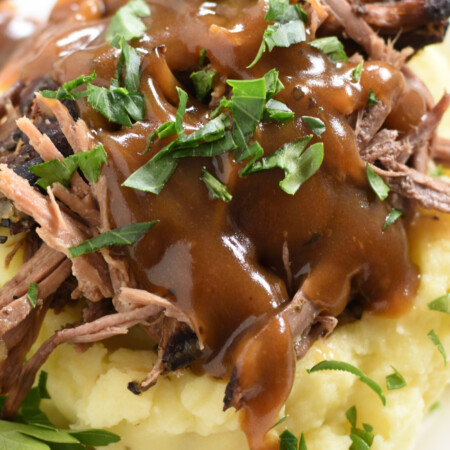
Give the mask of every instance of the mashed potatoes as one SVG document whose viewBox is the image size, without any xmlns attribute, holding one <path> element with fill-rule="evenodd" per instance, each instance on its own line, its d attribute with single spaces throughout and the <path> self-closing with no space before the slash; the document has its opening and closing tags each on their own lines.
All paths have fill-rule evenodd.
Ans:
<svg viewBox="0 0 450 450">
<path fill-rule="evenodd" d="M 338 328 L 329 339 L 317 341 L 304 358 L 298 362 L 294 387 L 282 414 L 289 417 L 274 433 L 288 427 L 295 434 L 305 433 L 308 449 L 349 449 L 349 425 L 344 412 L 354 404 L 358 412 L 358 426 L 362 422 L 372 425 L 376 435 L 372 449 L 409 449 L 423 417 L 450 380 L 450 372 L 444 365 L 443 359 L 426 334 L 433 328 L 446 348 L 450 351 L 450 316 L 429 310 L 426 303 L 450 291 L 450 216 L 428 213 L 416 221 L 410 232 L 412 257 L 422 273 L 416 303 L 410 312 L 395 320 L 366 314 L 361 321 Z M 57 424 L 66 426 L 106 428 L 122 436 L 122 441 L 108 448 L 115 449 L 144 449 L 223 450 L 247 448 L 246 439 L 239 426 L 239 414 L 231 410 L 221 412 L 225 383 L 206 377 L 196 377 L 187 371 L 159 379 L 157 385 L 141 396 L 135 396 L 127 390 L 127 383 L 133 379 L 142 379 L 151 368 L 156 355 L 144 347 L 137 334 L 124 340 L 125 348 L 119 346 L 116 338 L 105 344 L 95 344 L 83 353 L 77 353 L 73 347 L 66 345 L 57 348 L 42 369 L 49 371 L 48 388 L 53 399 L 43 406 Z M 355 376 L 339 372 L 324 372 L 309 374 L 304 370 L 324 359 L 342 360 L 357 366 L 382 386 L 388 400 L 384 408 L 377 396 Z M 79 312 L 75 309 L 56 316 L 51 313 L 34 349 L 62 325 L 73 320 Z M 428 77 L 435 94 L 439 96 L 450 71 L 450 60 L 445 71 L 440 59 L 439 70 L 433 70 Z M 386 391 L 385 376 L 393 372 L 391 364 L 404 376 L 408 385 L 400 390 Z M 424 61 L 443 56 L 435 47 L 429 49 L 412 64 L 423 78 Z M 17 267 L 17 263 L 0 272 L 0 285 L 10 276 Z M 450 136 L 450 116 L 446 115 L 446 129 L 441 129 L 443 135 Z M 1 246 L 0 259 L 12 248 Z"/>
</svg>

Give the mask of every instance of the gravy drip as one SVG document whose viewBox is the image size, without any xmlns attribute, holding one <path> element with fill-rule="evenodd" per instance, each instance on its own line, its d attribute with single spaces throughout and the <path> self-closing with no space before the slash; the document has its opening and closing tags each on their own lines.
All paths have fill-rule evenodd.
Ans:
<svg viewBox="0 0 450 450">
<path fill-rule="evenodd" d="M 107 176 L 111 225 L 115 227 L 157 219 L 161 222 L 137 243 L 126 250 L 140 287 L 168 298 L 188 314 L 205 349 L 193 368 L 219 378 L 232 379 L 239 387 L 242 424 L 252 450 L 277 448 L 278 444 L 267 434 L 291 389 L 295 367 L 293 338 L 285 310 L 298 289 L 326 315 L 339 316 L 350 300 L 361 302 L 366 309 L 395 315 L 407 308 L 417 286 L 417 274 L 409 259 L 405 232 L 401 221 L 381 231 L 391 207 L 377 199 L 367 183 L 364 165 L 358 153 L 354 132 L 347 117 L 365 107 L 370 87 L 382 102 L 396 104 L 409 111 L 410 125 L 417 124 L 425 108 L 399 71 L 380 61 L 365 62 L 359 84 L 351 79 L 356 63 L 336 63 L 305 42 L 286 49 L 275 49 L 250 70 L 246 68 L 256 54 L 266 25 L 264 1 L 226 0 L 219 2 L 150 0 L 152 15 L 146 19 L 147 35 L 132 43 L 144 53 L 141 90 L 146 97 L 147 120 L 118 130 L 81 99 L 79 113 L 108 152 L 109 162 L 102 172 Z M 183 160 L 159 196 L 121 187 L 121 183 L 164 145 L 156 142 L 149 155 L 141 156 L 151 132 L 165 121 L 173 119 L 177 105 L 175 87 L 184 76 L 198 69 L 199 52 L 203 47 L 218 78 L 256 79 L 275 66 L 286 89 L 277 96 L 295 112 L 295 119 L 285 124 L 262 122 L 254 134 L 268 155 L 285 143 L 289 143 L 311 133 L 300 117 L 306 115 L 320 117 L 328 127 L 321 138 L 326 153 L 322 168 L 291 197 L 277 186 L 283 175 L 278 168 L 242 178 L 238 175 L 243 166 L 234 161 L 231 153 L 212 158 L 188 158 Z M 103 13 L 112 14 L 121 2 L 65 2 L 63 6 L 84 5 L 84 19 L 64 14 L 49 27 L 35 54 L 26 60 L 21 76 L 27 80 L 50 73 L 60 84 L 96 70 L 98 85 L 110 86 L 119 53 L 103 41 L 109 18 L 101 18 Z M 229 204 L 213 199 L 200 179 L 203 166 L 227 186 L 234 198 Z M 191 97 L 184 125 L 188 133 L 206 124 L 211 110 Z M 289 250 L 289 270 L 283 262 L 283 246 Z M 165 55 L 158 47 L 165 45 Z M 410 98 L 415 107 L 408 108 Z"/>
</svg>

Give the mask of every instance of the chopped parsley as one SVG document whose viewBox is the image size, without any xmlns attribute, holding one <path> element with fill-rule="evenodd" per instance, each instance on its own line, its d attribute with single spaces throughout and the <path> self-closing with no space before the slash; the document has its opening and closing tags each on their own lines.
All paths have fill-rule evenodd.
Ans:
<svg viewBox="0 0 450 450">
<path fill-rule="evenodd" d="M 362 70 L 364 62 L 363 59 L 356 67 L 352 72 L 352 78 L 354 82 L 359 82 L 361 77 Z"/>
<path fill-rule="evenodd" d="M 367 104 L 369 106 L 373 106 L 377 104 L 378 102 L 378 98 L 374 91 L 370 88 L 369 87 L 369 92 Z"/>
<path fill-rule="evenodd" d="M 55 183 L 59 183 L 65 186 L 69 186 L 71 180 L 75 172 L 80 169 L 84 176 L 93 183 L 97 182 L 100 175 L 102 165 L 107 162 L 107 155 L 103 146 L 100 144 L 91 150 L 86 152 L 82 152 L 66 157 L 61 161 L 56 159 L 32 166 L 29 169 L 31 172 L 40 177 L 36 184 L 44 189 L 51 186 Z"/>
<path fill-rule="evenodd" d="M 324 123 L 321 119 L 315 117 L 307 116 L 302 116 L 302 120 L 311 130 L 316 136 L 320 137 L 326 129 L 326 127 Z"/>
<path fill-rule="evenodd" d="M 141 19 L 142 18 L 150 16 L 151 12 L 149 7 L 145 0 L 132 0 L 117 10 L 117 11 L 114 15 L 106 32 L 105 37 L 107 41 L 112 41 L 117 35 L 121 35 L 128 41 L 135 38 L 139 38 L 143 36 L 146 30 L 146 26 Z"/>
<path fill-rule="evenodd" d="M 332 59 L 337 62 L 342 61 L 347 61 L 348 57 L 346 53 L 343 45 L 336 36 L 330 36 L 316 39 L 308 43 L 312 46 L 324 53 Z"/>
<path fill-rule="evenodd" d="M 273 153 L 259 161 L 257 161 L 248 168 L 246 168 L 245 175 L 251 174 L 274 168 L 281 168 L 285 173 L 285 178 L 279 184 L 281 189 L 290 195 L 294 195 L 303 183 L 307 181 L 320 168 L 324 156 L 323 143 L 315 143 L 305 150 L 313 136 L 311 135 L 294 142 L 290 143 L 284 145 Z"/>
<path fill-rule="evenodd" d="M 96 77 L 95 72 L 88 76 L 81 76 L 76 79 L 65 84 L 56 91 L 41 91 L 42 96 L 50 98 L 75 100 L 86 96 L 89 104 L 111 122 L 130 127 L 133 125 L 133 121 L 142 121 L 145 116 L 145 104 L 143 95 L 139 92 L 141 59 L 136 50 L 128 44 L 123 36 L 116 35 L 111 44 L 121 51 L 116 70 L 115 78 L 111 79 L 111 86 L 108 88 L 97 86 L 91 83 Z M 86 89 L 81 91 L 73 91 L 85 84 Z"/>
<path fill-rule="evenodd" d="M 386 404 L 386 400 L 383 394 L 382 389 L 376 382 L 367 376 L 358 368 L 348 363 L 340 361 L 330 360 L 325 360 L 315 365 L 312 369 L 307 370 L 307 373 L 311 373 L 319 371 L 328 370 L 332 370 L 343 371 L 348 372 L 359 377 L 360 381 L 361 381 L 371 388 L 379 397 L 384 405 Z"/>
<path fill-rule="evenodd" d="M 228 191 L 225 185 L 224 185 L 205 169 L 203 169 L 203 175 L 201 179 L 205 183 L 209 190 L 211 194 L 214 198 L 219 199 L 225 202 L 230 202 L 232 199 L 232 195 Z"/>
<path fill-rule="evenodd" d="M 84 85 L 87 85 L 93 81 L 96 77 L 96 73 L 94 72 L 88 76 L 82 75 L 75 79 L 65 83 L 56 91 L 45 90 L 41 91 L 41 96 L 48 98 L 53 98 L 59 100 L 76 100 L 87 96 L 87 91 L 76 91 L 74 90 Z"/>
<path fill-rule="evenodd" d="M 287 107 L 287 105 L 280 101 L 273 99 L 269 99 L 266 104 L 266 106 L 264 110 L 263 117 L 266 120 L 273 120 L 277 121 L 281 123 L 285 122 L 294 118 L 294 113 L 291 109 Z"/>
<path fill-rule="evenodd" d="M 404 215 L 403 211 L 395 209 L 392 209 L 386 218 L 385 223 L 383 227 L 382 231 L 384 231 L 390 226 L 397 221 L 400 217 Z"/>
<path fill-rule="evenodd" d="M 391 374 L 387 376 L 386 377 L 386 386 L 388 390 L 396 390 L 405 387 L 407 384 L 403 376 L 399 373 L 395 367 L 391 366 L 394 371 L 395 372 Z"/>
<path fill-rule="evenodd" d="M 265 16 L 265 20 L 275 22 L 271 25 L 268 25 L 264 33 L 261 45 L 254 60 L 250 64 L 248 68 L 253 67 L 259 60 L 267 49 L 270 53 L 274 47 L 289 47 L 294 44 L 302 42 L 306 40 L 306 32 L 304 23 L 307 19 L 307 13 L 298 5 L 291 5 L 288 0 L 269 0 L 269 9 Z"/>
<path fill-rule="evenodd" d="M 177 166 L 179 159 L 187 157 L 212 157 L 234 150 L 235 160 L 239 162 L 252 158 L 239 175 L 243 176 L 258 171 L 258 166 L 252 168 L 253 163 L 265 154 L 258 142 L 248 143 L 266 113 L 276 120 L 283 121 L 292 117 L 293 113 L 282 102 L 272 101 L 274 96 L 284 88 L 278 77 L 278 73 L 274 68 L 261 78 L 252 80 L 227 80 L 232 89 L 231 100 L 223 99 L 219 107 L 211 115 L 212 119 L 200 129 L 190 134 L 186 134 L 183 125 L 183 119 L 186 112 L 188 93 L 177 87 L 179 100 L 175 121 L 168 121 L 157 128 L 150 137 L 146 152 L 156 139 L 175 138 L 128 178 L 122 185 L 155 194 L 159 194 Z M 299 161 L 295 161 L 286 168 L 291 176 L 281 185 L 284 190 L 289 189 L 293 192 L 308 178 L 311 171 L 323 158 L 323 144 L 316 144 L 312 149 L 318 151 L 313 154 L 309 148 Z M 284 188 L 296 177 L 298 187 Z M 229 109 L 234 122 L 224 113 L 220 113 L 222 108 Z"/>
<path fill-rule="evenodd" d="M 447 294 L 438 298 L 437 298 L 429 303 L 428 304 L 428 308 L 431 310 L 437 311 L 445 313 L 450 314 L 450 293 L 447 293 Z"/>
<path fill-rule="evenodd" d="M 137 223 L 124 226 L 123 227 L 100 234 L 91 239 L 85 241 L 76 246 L 68 248 L 70 256 L 73 258 L 86 254 L 95 252 L 103 248 L 115 245 L 132 245 L 140 239 L 154 226 L 159 222 L 157 221 Z"/>
<path fill-rule="evenodd" d="M 26 297 L 32 307 L 35 308 L 36 306 L 37 299 L 38 293 L 38 284 L 36 283 L 30 283 L 29 287 L 26 294 Z"/>
<path fill-rule="evenodd" d="M 346 411 L 346 416 L 351 426 L 350 437 L 352 441 L 352 445 L 350 448 L 351 450 L 368 449 L 372 446 L 374 438 L 373 427 L 367 424 L 363 424 L 363 429 L 357 427 L 357 413 L 356 408 L 357 407 L 353 406 Z"/>
<path fill-rule="evenodd" d="M 57 448 L 63 450 L 82 449 L 93 446 L 105 446 L 120 441 L 120 437 L 107 431 L 94 429 L 88 430 L 66 430 L 56 428 L 40 408 L 41 399 L 50 399 L 46 386 L 47 373 L 42 371 L 39 377 L 38 385 L 32 388 L 21 405 L 14 422 L 0 420 L 0 447 L 6 449 L 48 450 Z M 0 404 L 4 404 L 6 397 L 0 397 Z"/>
<path fill-rule="evenodd" d="M 296 436 L 291 432 L 289 430 L 285 430 L 280 436 L 280 443 L 279 450 L 297 450 L 298 446 L 298 440 Z"/>
<path fill-rule="evenodd" d="M 204 101 L 212 89 L 213 82 L 216 72 L 212 69 L 207 70 L 203 68 L 205 61 L 206 52 L 206 48 L 203 48 L 200 52 L 199 67 L 203 69 L 191 73 L 190 78 L 193 82 L 195 93 L 196 98 L 201 101 Z"/>
<path fill-rule="evenodd" d="M 442 356 L 443 357 L 445 366 L 447 365 L 447 359 L 446 352 L 438 336 L 433 329 L 427 335 L 431 341 L 435 344 L 438 350 Z"/>
<path fill-rule="evenodd" d="M 198 100 L 204 101 L 212 89 L 213 81 L 216 74 L 214 70 L 208 69 L 210 70 L 202 70 L 194 72 L 190 75 L 192 81 L 194 86 L 195 94 Z"/>
<path fill-rule="evenodd" d="M 371 167 L 368 162 L 366 164 L 366 172 L 369 183 L 372 189 L 377 196 L 383 202 L 387 197 L 390 191 L 390 187 Z"/>
</svg>

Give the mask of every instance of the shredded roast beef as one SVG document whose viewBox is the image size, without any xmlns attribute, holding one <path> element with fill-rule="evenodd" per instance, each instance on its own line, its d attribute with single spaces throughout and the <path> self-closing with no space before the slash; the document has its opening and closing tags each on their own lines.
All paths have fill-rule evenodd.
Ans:
<svg viewBox="0 0 450 450">
<path fill-rule="evenodd" d="M 0 392 L 8 395 L 2 417 L 13 419 L 37 372 L 53 350 L 62 343 L 85 344 L 127 333 L 130 327 L 141 326 L 158 345 L 158 361 L 144 380 L 130 380 L 129 389 L 137 395 L 156 383 L 159 376 L 186 366 L 199 358 L 204 347 L 203 337 L 186 312 L 169 299 L 153 293 L 138 284 L 133 267 L 119 248 L 105 248 L 98 252 L 71 259 L 68 249 L 88 239 L 111 230 L 107 180 L 102 174 L 97 183 L 90 183 L 79 173 L 75 174 L 69 187 L 56 184 L 45 192 L 35 186 L 36 178 L 28 169 L 32 165 L 92 149 L 97 142 L 87 123 L 79 118 L 75 101 L 60 101 L 42 97 L 37 91 L 58 88 L 58 83 L 47 76 L 30 81 L 19 81 L 0 98 L 0 114 L 4 121 L 0 128 L 0 219 L 13 233 L 15 223 L 23 223 L 23 229 L 36 228 L 37 238 L 28 259 L 16 276 L 0 290 L 0 336 L 8 353 L 0 365 Z M 390 42 L 386 43 L 370 25 L 387 34 L 401 26 L 414 33 L 425 25 L 444 26 L 449 13 L 449 2 L 426 1 L 421 0 L 362 4 L 357 6 L 344 0 L 323 0 L 323 4 L 313 1 L 307 5 L 311 38 L 327 29 L 339 29 L 353 41 L 349 47 L 356 50 L 355 61 L 365 52 L 371 60 L 381 60 L 401 68 L 408 82 L 420 87 L 428 111 L 415 128 L 406 133 L 386 127 L 386 121 L 395 104 L 395 97 L 388 103 L 381 100 L 374 106 L 365 106 L 348 116 L 348 125 L 353 127 L 361 160 L 369 163 L 402 199 L 413 199 L 423 207 L 450 212 L 450 183 L 425 175 L 431 155 L 444 164 L 450 164 L 449 140 L 435 138 L 436 128 L 450 102 L 450 95 L 445 95 L 435 107 L 427 90 L 404 65 L 412 49 L 397 52 Z M 301 288 L 281 309 L 277 316 L 289 325 L 297 358 L 301 358 L 316 339 L 328 336 L 337 325 L 337 319 L 308 299 Z M 25 363 L 25 357 L 35 339 L 48 309 L 54 306 L 60 287 L 72 274 L 77 283 L 70 296 L 85 302 L 81 324 L 69 325 L 56 333 Z M 148 66 L 167 98 L 168 110 L 177 102 L 176 93 L 167 77 L 178 83 L 168 66 L 160 47 L 147 57 L 158 64 Z M 225 409 L 232 406 L 238 409 L 245 403 L 246 392 L 235 368 L 227 385 L 224 402 Z M 282 263 L 288 291 L 295 290 L 286 236 L 282 251 Z M 25 296 L 30 283 L 39 283 L 38 305 L 34 309 Z M 216 103 L 226 88 L 222 79 L 215 87 L 211 104 Z M 71 300 L 61 297 L 57 303 L 63 305 Z M 40 246 L 36 252 L 36 241 Z"/>
</svg>

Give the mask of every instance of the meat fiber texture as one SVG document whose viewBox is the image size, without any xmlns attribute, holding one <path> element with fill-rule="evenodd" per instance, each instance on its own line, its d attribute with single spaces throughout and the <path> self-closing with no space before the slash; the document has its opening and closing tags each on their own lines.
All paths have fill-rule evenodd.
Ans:
<svg viewBox="0 0 450 450">
<path fill-rule="evenodd" d="M 381 317 L 366 313 L 360 321 L 340 327 L 327 339 L 316 342 L 304 358 L 297 363 L 296 380 L 291 394 L 280 416 L 288 415 L 288 419 L 271 432 L 278 433 L 287 428 L 297 435 L 304 431 L 309 450 L 347 450 L 351 445 L 349 424 L 345 416 L 347 409 L 355 404 L 358 412 L 358 426 L 364 423 L 372 424 L 376 436 L 372 446 L 374 450 L 409 449 L 429 408 L 450 381 L 450 366 L 446 368 L 442 357 L 426 334 L 433 329 L 440 338 L 445 349 L 450 353 L 450 315 L 429 310 L 426 303 L 450 291 L 450 216 L 431 212 L 423 215 L 410 229 L 411 254 L 421 273 L 421 281 L 414 307 L 406 314 L 397 318 Z M 43 407 L 58 425 L 79 428 L 93 427 L 111 430 L 122 437 L 122 441 L 107 448 L 115 450 L 129 448 L 135 450 L 154 448 L 160 450 L 247 449 L 246 439 L 239 426 L 239 414 L 231 410 L 222 412 L 225 383 L 203 376 L 194 376 L 188 371 L 160 378 L 155 386 L 140 396 L 136 396 L 126 389 L 130 380 L 144 378 L 156 360 L 155 353 L 145 350 L 140 335 L 133 331 L 130 336 L 95 344 L 82 353 L 67 344 L 57 348 L 42 369 L 49 371 L 48 388 L 52 399 L 43 401 Z M 428 80 L 434 94 L 439 98 L 450 73 L 450 59 L 446 70 L 440 49 L 430 47 L 412 63 L 422 77 Z M 342 360 L 355 365 L 381 385 L 388 401 L 384 407 L 378 397 L 355 376 L 340 372 L 323 372 L 308 374 L 305 370 L 324 359 Z M 76 319 L 82 312 L 75 308 L 57 316 L 50 312 L 37 343 L 32 351 L 61 326 Z M 405 377 L 408 386 L 394 391 L 387 391 L 384 378 L 393 372 L 391 364 Z M 8 269 L 0 269 L 0 285 L 16 271 L 21 257 L 19 252 Z M 7 246 L 0 246 L 0 260 L 14 247 L 9 241 Z M 442 135 L 450 137 L 450 118 L 447 114 L 445 129 L 440 128 Z M 449 38 L 442 48 L 449 56 Z"/>
</svg>

